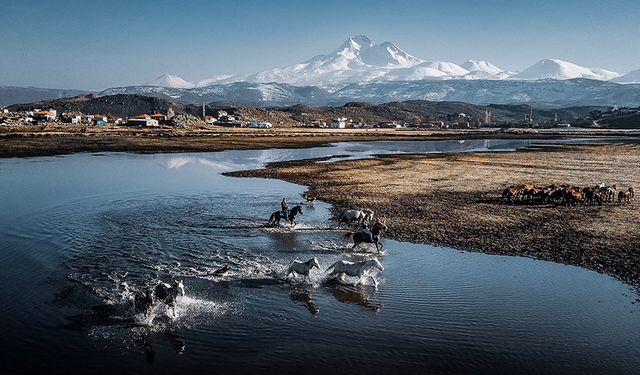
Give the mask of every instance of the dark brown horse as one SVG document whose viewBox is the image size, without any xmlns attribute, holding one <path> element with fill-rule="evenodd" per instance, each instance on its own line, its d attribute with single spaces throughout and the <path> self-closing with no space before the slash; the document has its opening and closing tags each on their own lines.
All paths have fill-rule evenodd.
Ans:
<svg viewBox="0 0 640 375">
<path fill-rule="evenodd" d="M 267 225 L 271 225 L 273 221 L 273 225 L 280 224 L 280 220 L 283 219 L 287 220 L 293 226 L 297 225 L 295 218 L 297 214 L 303 214 L 302 206 L 298 205 L 289 210 L 288 216 L 284 216 L 281 211 L 274 211 L 270 217 Z"/>
<path fill-rule="evenodd" d="M 153 309 L 154 303 L 154 299 L 152 290 L 148 289 L 144 291 L 139 291 L 135 293 L 134 298 L 134 305 L 136 314 L 143 314 L 146 318 L 150 315 Z"/>
<path fill-rule="evenodd" d="M 353 237 L 354 244 L 351 250 L 353 250 L 362 243 L 374 243 L 378 252 L 382 251 L 383 245 L 380 241 L 383 234 L 388 228 L 381 220 L 377 220 L 371 229 L 372 230 L 364 229 L 357 232 L 348 232 L 345 236 L 345 238 Z"/>
</svg>

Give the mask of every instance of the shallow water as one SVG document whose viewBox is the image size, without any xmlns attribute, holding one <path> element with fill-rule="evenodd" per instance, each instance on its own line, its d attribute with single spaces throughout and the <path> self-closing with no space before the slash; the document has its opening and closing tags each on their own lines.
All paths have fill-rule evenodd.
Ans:
<svg viewBox="0 0 640 375">
<path fill-rule="evenodd" d="M 313 208 L 305 206 L 297 228 L 265 228 L 267 217 L 278 208 L 283 195 L 294 204 L 306 188 L 280 181 L 223 177 L 220 172 L 257 167 L 269 161 L 321 157 L 354 158 L 386 153 L 420 152 L 507 151 L 536 145 L 526 141 L 471 141 L 343 143 L 330 147 L 295 150 L 231 151 L 217 153 L 140 155 L 115 153 L 0 160 L 0 251 L 3 261 L 0 277 L 0 299 L 3 309 L 0 371 L 4 373 L 36 372 L 157 373 L 265 372 L 270 371 L 324 373 L 336 368 L 348 372 L 386 373 L 393 372 L 579 372 L 634 373 L 640 366 L 640 314 L 637 293 L 613 278 L 578 268 L 523 258 L 494 256 L 384 240 L 385 252 L 379 258 L 386 270 L 376 274 L 380 288 L 326 282 L 323 271 L 312 270 L 311 284 L 279 281 L 291 260 L 317 257 L 323 270 L 338 259 L 365 259 L 369 254 L 353 255 L 346 251 L 348 244 L 329 219 L 329 206 L 319 201 Z M 176 278 L 184 280 L 186 296 L 179 298 L 174 319 L 160 305 L 149 320 L 134 316 L 130 292 Z M 212 273 L 226 264 L 231 270 L 221 278 Z"/>
</svg>

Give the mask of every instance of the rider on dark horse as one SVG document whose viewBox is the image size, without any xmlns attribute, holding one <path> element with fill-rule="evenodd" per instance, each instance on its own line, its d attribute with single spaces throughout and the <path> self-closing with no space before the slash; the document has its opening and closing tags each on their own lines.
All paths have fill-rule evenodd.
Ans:
<svg viewBox="0 0 640 375">
<path fill-rule="evenodd" d="M 281 204 L 282 215 L 284 218 L 288 218 L 289 214 L 289 207 L 285 197 L 283 197 Z"/>
<path fill-rule="evenodd" d="M 361 230 L 361 233 L 369 237 L 369 241 L 372 242 L 373 242 L 374 238 L 373 239 L 373 234 L 370 229 L 366 226 Z"/>
</svg>

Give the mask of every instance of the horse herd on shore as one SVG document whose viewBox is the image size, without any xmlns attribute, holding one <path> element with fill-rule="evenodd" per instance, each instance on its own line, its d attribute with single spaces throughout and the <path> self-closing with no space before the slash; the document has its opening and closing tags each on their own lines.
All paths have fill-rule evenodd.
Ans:
<svg viewBox="0 0 640 375">
<path fill-rule="evenodd" d="M 356 224 L 356 230 L 347 232 L 344 237 L 353 239 L 354 243 L 350 250 L 354 250 L 360 245 L 364 243 L 374 244 L 378 254 L 382 251 L 383 245 L 380 240 L 387 228 L 384 220 L 378 218 L 374 220 L 374 212 L 369 209 L 361 210 L 347 210 L 337 214 L 338 228 L 345 224 L 349 226 Z M 174 280 L 169 284 L 160 282 L 153 288 L 138 291 L 133 294 L 133 302 L 135 313 L 147 317 L 151 316 L 155 305 L 159 302 L 164 304 L 175 319 L 176 315 L 176 307 L 178 296 L 185 296 L 184 285 L 181 280 Z M 371 279 L 377 289 L 378 282 L 370 272 L 376 269 L 383 272 L 384 268 L 377 258 L 373 257 L 365 260 L 357 261 L 338 260 L 326 269 L 328 279 L 348 277 L 357 277 L 354 287 L 360 285 L 367 279 Z M 303 281 L 310 280 L 310 271 L 314 268 L 320 269 L 320 264 L 315 256 L 307 261 L 294 260 L 289 266 L 283 278 L 286 282 L 291 275 L 295 281 L 297 275 L 303 276 Z M 304 214 L 301 203 L 284 212 L 278 211 L 273 212 L 266 226 L 281 226 L 280 220 L 287 220 L 291 227 L 295 227 L 297 223 L 295 219 L 298 214 Z M 213 275 L 220 276 L 229 271 L 229 266 L 225 266 L 215 271 Z M 315 198 L 303 194 L 308 206 L 314 207 Z"/>
<path fill-rule="evenodd" d="M 502 200 L 504 203 L 539 204 L 552 204 L 569 206 L 586 205 L 602 205 L 606 203 L 613 203 L 617 200 L 617 204 L 630 203 L 635 199 L 635 187 L 629 187 L 626 189 L 619 190 L 616 184 L 607 186 L 603 183 L 593 186 L 582 187 L 570 185 L 549 185 L 542 187 L 529 182 L 521 185 L 506 187 L 502 193 Z"/>
</svg>

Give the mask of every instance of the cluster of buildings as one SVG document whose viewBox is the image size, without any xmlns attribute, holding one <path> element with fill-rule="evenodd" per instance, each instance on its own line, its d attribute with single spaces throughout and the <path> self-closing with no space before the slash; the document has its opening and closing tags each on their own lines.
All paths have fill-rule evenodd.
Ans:
<svg viewBox="0 0 640 375">
<path fill-rule="evenodd" d="M 206 125 L 212 125 L 238 126 L 245 126 L 247 123 L 242 122 L 232 114 L 229 114 L 227 111 L 221 110 L 216 111 L 216 116 L 206 115 L 205 113 L 205 109 L 203 104 L 203 110 L 202 119 Z"/>
<path fill-rule="evenodd" d="M 57 123 L 62 124 L 82 124 L 99 126 L 103 126 L 108 124 L 117 125 L 142 126 L 149 127 L 157 127 L 161 125 L 174 125 L 171 121 L 174 116 L 173 110 L 169 109 L 167 113 L 141 114 L 131 118 L 116 117 L 109 115 L 96 114 L 90 115 L 75 111 L 71 111 L 59 113 L 54 109 L 36 109 L 29 111 L 22 111 L 16 112 L 10 111 L 6 108 L 0 108 L 0 125 L 16 125 Z"/>
<path fill-rule="evenodd" d="M 430 118 L 409 123 L 396 121 L 384 121 L 371 124 L 362 120 L 355 121 L 346 117 L 339 117 L 335 118 L 328 124 L 324 121 L 315 119 L 305 122 L 303 126 L 310 128 L 327 128 L 336 129 L 359 128 L 383 128 L 390 129 L 413 128 L 445 129 L 452 128 L 471 128 L 491 124 L 491 111 L 486 111 L 483 119 L 473 118 L 463 113 L 459 113 L 443 116 Z"/>
</svg>

